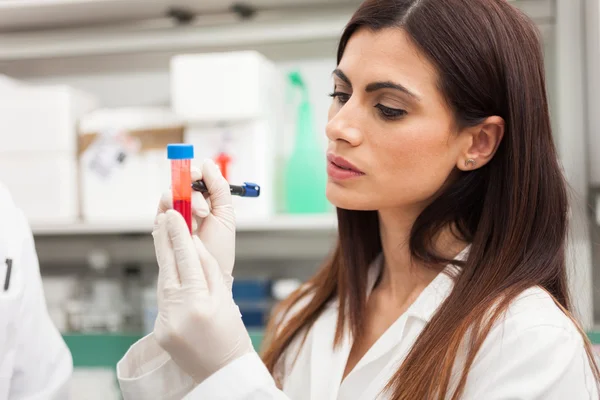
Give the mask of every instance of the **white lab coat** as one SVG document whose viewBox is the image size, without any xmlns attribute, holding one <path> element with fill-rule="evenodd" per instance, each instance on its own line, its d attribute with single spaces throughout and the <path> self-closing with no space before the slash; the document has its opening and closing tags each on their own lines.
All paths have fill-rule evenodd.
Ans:
<svg viewBox="0 0 600 400">
<path fill-rule="evenodd" d="M 72 374 L 72 360 L 71 355 L 60 334 L 50 319 L 46 308 L 38 262 L 31 230 L 21 210 L 17 208 L 7 190 L 0 184 L 0 400 L 43 400 L 68 398 L 68 383 Z M 11 263 L 10 274 L 7 265 Z"/>
<path fill-rule="evenodd" d="M 245 355 L 218 371 L 198 386 L 183 372 L 157 344 L 152 335 L 147 336 L 133 346 L 117 366 L 120 383 L 125 400 L 151 399 L 228 400 L 361 400 L 386 399 L 390 396 L 382 391 L 435 311 L 448 295 L 453 287 L 453 281 L 446 273 L 440 273 L 401 317 L 380 337 L 343 381 L 342 376 L 352 344 L 348 336 L 344 338 L 342 345 L 335 350 L 332 345 L 336 326 L 337 306 L 333 301 L 315 323 L 301 348 L 299 339 L 287 350 L 281 366 L 282 390 L 277 389 L 272 378 L 255 352 Z M 463 400 L 598 400 L 598 394 L 580 335 L 572 323 L 555 304 L 547 292 L 539 288 L 531 288 L 520 295 L 511 305 L 506 315 L 491 331 L 477 355 L 469 374 Z M 369 288 L 382 269 L 378 260 L 371 269 Z"/>
</svg>

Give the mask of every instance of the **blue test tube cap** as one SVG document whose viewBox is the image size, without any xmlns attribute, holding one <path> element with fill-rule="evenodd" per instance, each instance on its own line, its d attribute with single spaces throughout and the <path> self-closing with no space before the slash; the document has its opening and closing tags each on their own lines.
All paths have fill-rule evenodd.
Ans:
<svg viewBox="0 0 600 400">
<path fill-rule="evenodd" d="M 194 150 L 193 145 L 187 144 L 167 144 L 167 150 L 168 160 L 194 159 Z"/>
</svg>

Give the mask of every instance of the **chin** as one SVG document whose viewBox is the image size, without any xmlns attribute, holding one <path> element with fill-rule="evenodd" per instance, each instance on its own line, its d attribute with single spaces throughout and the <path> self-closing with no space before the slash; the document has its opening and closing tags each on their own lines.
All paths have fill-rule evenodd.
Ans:
<svg viewBox="0 0 600 400">
<path fill-rule="evenodd" d="M 369 199 L 365 198 L 364 194 L 352 189 L 340 185 L 328 180 L 326 188 L 326 196 L 330 203 L 332 203 L 335 207 L 349 210 L 366 211 L 375 210 L 376 208 Z"/>
</svg>

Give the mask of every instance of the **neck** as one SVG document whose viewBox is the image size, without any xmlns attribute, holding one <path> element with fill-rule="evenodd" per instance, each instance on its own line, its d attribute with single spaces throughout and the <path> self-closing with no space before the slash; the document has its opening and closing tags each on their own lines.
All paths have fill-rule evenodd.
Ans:
<svg viewBox="0 0 600 400">
<path fill-rule="evenodd" d="M 409 241 L 411 229 L 420 211 L 412 213 L 405 212 L 398 210 L 379 210 L 380 231 L 384 260 L 383 271 L 376 289 L 395 303 L 411 302 L 439 273 L 439 268 L 435 268 L 413 259 L 409 247 Z M 448 230 L 441 233 L 434 241 L 438 250 L 445 256 L 453 258 L 465 245 L 453 237 Z"/>
</svg>

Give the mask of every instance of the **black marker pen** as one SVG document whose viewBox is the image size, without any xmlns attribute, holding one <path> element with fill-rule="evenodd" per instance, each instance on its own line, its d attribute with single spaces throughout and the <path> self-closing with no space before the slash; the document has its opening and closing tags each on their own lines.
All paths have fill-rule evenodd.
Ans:
<svg viewBox="0 0 600 400">
<path fill-rule="evenodd" d="M 240 186 L 236 185 L 230 185 L 231 194 L 243 197 L 259 197 L 260 193 L 260 186 L 254 183 L 248 182 L 244 182 L 244 184 Z M 192 182 L 192 189 L 199 192 L 204 193 L 208 193 L 208 190 L 205 184 L 202 180 Z"/>
</svg>

